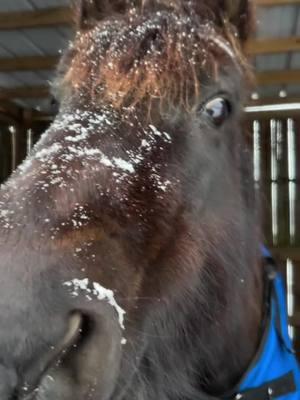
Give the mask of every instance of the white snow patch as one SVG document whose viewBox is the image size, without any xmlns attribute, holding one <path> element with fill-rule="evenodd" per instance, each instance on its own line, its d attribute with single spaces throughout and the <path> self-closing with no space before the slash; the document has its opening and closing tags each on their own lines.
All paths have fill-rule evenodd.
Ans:
<svg viewBox="0 0 300 400">
<path fill-rule="evenodd" d="M 115 164 L 118 168 L 130 173 L 134 173 L 135 170 L 132 164 L 123 159 L 114 157 L 113 160 Z"/>
<path fill-rule="evenodd" d="M 73 290 L 72 295 L 78 296 L 80 291 L 84 291 L 88 293 L 87 297 L 90 301 L 92 299 L 90 295 L 92 295 L 99 300 L 106 300 L 116 311 L 118 315 L 119 324 L 123 330 L 125 329 L 124 322 L 124 316 L 126 313 L 117 303 L 114 297 L 114 291 L 105 288 L 96 282 L 92 282 L 90 286 L 88 277 L 82 280 L 74 278 L 75 279 L 63 283 L 64 286 L 71 287 Z"/>
<path fill-rule="evenodd" d="M 63 148 L 61 144 L 57 143 L 54 143 L 48 148 L 43 149 L 37 152 L 34 157 L 42 161 L 46 161 L 52 154 L 55 154 Z"/>
<path fill-rule="evenodd" d="M 66 136 L 65 139 L 66 141 L 75 142 L 79 142 L 88 138 L 88 130 L 83 127 L 78 128 L 81 130 L 81 134 L 74 136 Z"/>
<path fill-rule="evenodd" d="M 151 145 L 147 140 L 143 139 L 141 143 L 141 148 L 147 147 L 145 148 L 151 148 Z"/>
<path fill-rule="evenodd" d="M 165 182 L 159 182 L 158 185 L 158 189 L 159 187 L 162 191 L 166 192 L 168 187 L 171 185 L 171 181 L 167 180 L 163 181 Z"/>
<path fill-rule="evenodd" d="M 149 126 L 152 131 L 154 134 L 154 135 L 162 137 L 163 136 L 169 141 L 171 141 L 171 136 L 166 132 L 162 132 L 158 130 L 155 126 L 150 124 Z"/>
</svg>

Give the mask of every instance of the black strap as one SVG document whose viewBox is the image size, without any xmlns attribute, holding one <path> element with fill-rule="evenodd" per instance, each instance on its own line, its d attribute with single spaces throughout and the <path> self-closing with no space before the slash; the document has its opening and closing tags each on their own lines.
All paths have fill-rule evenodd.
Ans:
<svg viewBox="0 0 300 400">
<path fill-rule="evenodd" d="M 274 380 L 268 382 L 256 388 L 243 392 L 236 394 L 232 399 L 239 400 L 270 400 L 292 393 L 296 391 L 296 387 L 293 372 L 289 372 L 281 377 Z"/>
</svg>

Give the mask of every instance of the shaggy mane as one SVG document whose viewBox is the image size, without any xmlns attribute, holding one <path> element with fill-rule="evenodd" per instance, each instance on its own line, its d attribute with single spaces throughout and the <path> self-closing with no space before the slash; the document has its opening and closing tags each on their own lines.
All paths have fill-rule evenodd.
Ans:
<svg viewBox="0 0 300 400">
<path fill-rule="evenodd" d="M 71 62 L 67 63 L 65 58 L 62 63 L 68 64 L 63 75 L 63 86 L 86 95 L 98 104 L 111 104 L 115 107 L 128 106 L 143 102 L 150 103 L 157 98 L 163 104 L 181 106 L 190 111 L 199 100 L 201 84 L 208 78 L 217 79 L 220 67 L 226 65 L 234 65 L 241 74 L 247 73 L 247 65 L 232 26 L 225 21 L 222 29 L 212 22 L 208 9 L 199 14 L 194 8 L 186 9 L 178 2 L 156 2 L 156 8 L 133 7 L 122 13 L 115 13 L 97 22 L 93 28 L 79 32 L 71 50 Z"/>
</svg>

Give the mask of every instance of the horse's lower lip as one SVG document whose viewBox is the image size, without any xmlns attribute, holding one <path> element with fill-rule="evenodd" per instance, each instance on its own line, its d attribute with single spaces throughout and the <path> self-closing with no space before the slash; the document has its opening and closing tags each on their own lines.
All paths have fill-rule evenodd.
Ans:
<svg viewBox="0 0 300 400">
<path fill-rule="evenodd" d="M 32 394 L 39 386 L 43 378 L 47 373 L 47 371 L 53 367 L 58 363 L 60 359 L 64 357 L 68 352 L 76 343 L 79 339 L 80 335 L 83 317 L 79 312 L 74 312 L 70 317 L 67 330 L 63 338 L 59 343 L 52 347 L 51 351 L 45 355 L 39 360 L 38 364 L 34 369 L 29 371 L 28 375 L 25 379 L 26 385 L 25 383 L 23 393 L 24 398 L 31 398 Z"/>
</svg>

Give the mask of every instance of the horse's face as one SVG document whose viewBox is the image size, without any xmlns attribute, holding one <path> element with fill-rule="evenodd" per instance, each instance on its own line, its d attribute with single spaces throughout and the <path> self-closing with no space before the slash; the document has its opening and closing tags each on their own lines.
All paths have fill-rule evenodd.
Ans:
<svg viewBox="0 0 300 400">
<path fill-rule="evenodd" d="M 1 288 L 0 303 L 1 326 L 0 333 L 0 398 L 4 400 L 14 395 L 42 399 L 107 399 L 113 396 L 124 396 L 137 378 L 136 371 L 141 368 L 143 358 L 158 333 L 181 323 L 168 317 L 181 300 L 201 286 L 203 294 L 197 305 L 206 307 L 204 260 L 228 234 L 228 226 L 245 206 L 241 184 L 240 162 L 243 155 L 240 121 L 241 105 L 240 81 L 241 73 L 229 44 L 218 36 L 208 44 L 217 48 L 227 61 L 215 76 L 201 72 L 204 82 L 201 94 L 193 92 L 193 104 L 188 111 L 176 94 L 167 107 L 155 99 L 147 116 L 145 103 L 116 106 L 104 93 L 105 101 L 96 102 L 90 86 L 97 86 L 94 70 L 88 65 L 89 83 L 80 85 L 71 68 L 82 61 L 82 44 L 91 51 L 85 53 L 85 62 L 94 63 L 93 55 L 102 26 L 82 34 L 72 50 L 71 64 L 65 65 L 72 93 L 68 104 L 65 98 L 59 115 L 40 141 L 32 154 L 1 190 L 0 205 L 1 238 L 0 243 Z M 139 30 L 138 17 L 133 15 L 132 30 Z M 240 234 L 236 227 L 230 227 L 233 238 Z M 157 36 L 160 24 L 154 23 Z"/>
</svg>

